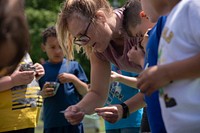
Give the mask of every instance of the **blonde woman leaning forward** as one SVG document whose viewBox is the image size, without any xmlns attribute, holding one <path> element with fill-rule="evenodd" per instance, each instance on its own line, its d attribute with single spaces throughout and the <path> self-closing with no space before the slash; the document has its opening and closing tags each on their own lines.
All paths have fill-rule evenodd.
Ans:
<svg viewBox="0 0 200 133">
<path fill-rule="evenodd" d="M 135 58 L 135 62 L 130 62 L 127 55 L 128 51 L 134 46 L 140 43 L 140 38 L 138 37 L 131 38 L 126 35 L 122 28 L 123 14 L 123 8 L 115 10 L 112 9 L 107 0 L 67 0 L 64 5 L 58 19 L 57 25 L 58 35 L 59 40 L 61 45 L 69 59 L 73 57 L 72 55 L 73 47 L 72 43 L 80 46 L 84 48 L 86 52 L 90 59 L 91 65 L 91 90 L 86 95 L 78 104 L 68 107 L 65 111 L 65 118 L 72 124 L 76 124 L 80 122 L 83 118 L 85 114 L 89 114 L 94 113 L 94 109 L 98 107 L 102 107 L 107 97 L 109 88 L 109 81 L 111 70 L 110 63 L 114 64 L 119 68 L 128 71 L 136 72 L 140 72 L 142 69 L 144 54 L 141 54 Z M 138 100 L 143 102 L 138 104 L 135 109 L 143 107 L 145 104 L 143 100 Z M 142 96 L 137 99 L 142 99 Z M 122 106 L 120 106 L 120 107 L 122 111 Z"/>
</svg>

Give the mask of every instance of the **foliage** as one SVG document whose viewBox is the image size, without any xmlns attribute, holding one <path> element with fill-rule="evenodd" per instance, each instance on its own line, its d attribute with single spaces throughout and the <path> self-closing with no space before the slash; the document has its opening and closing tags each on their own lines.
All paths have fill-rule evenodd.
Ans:
<svg viewBox="0 0 200 133">
<path fill-rule="evenodd" d="M 59 11 L 61 4 L 65 1 L 61 0 L 27 0 L 25 6 L 26 15 L 28 20 L 29 28 L 31 39 L 32 48 L 30 52 L 32 58 L 34 62 L 39 62 L 41 57 L 42 58 L 47 59 L 46 55 L 42 51 L 40 46 L 41 46 L 42 39 L 41 38 L 41 33 L 46 27 L 50 26 L 55 25 L 56 19 L 57 19 L 57 15 L 59 12 Z M 81 54 L 83 53 L 77 54 L 79 53 L 75 53 L 75 58 L 83 67 L 88 77 L 89 77 L 90 70 L 90 66 L 89 62 L 86 58 L 86 57 Z M 118 0 L 120 7 L 125 1 L 123 0 Z M 115 0 L 110 0 L 111 4 L 114 3 Z"/>
<path fill-rule="evenodd" d="M 41 46 L 42 39 L 41 37 L 41 33 L 46 27 L 51 26 L 55 24 L 56 13 L 54 12 L 49 11 L 44 9 L 36 10 L 32 8 L 28 8 L 26 11 L 27 16 L 29 25 L 29 30 L 31 37 L 31 45 L 32 43 L 31 53 L 30 51 L 33 60 L 34 62 L 38 62 L 40 58 L 44 58 L 47 59 L 45 55 L 42 51 L 40 46 Z"/>
</svg>

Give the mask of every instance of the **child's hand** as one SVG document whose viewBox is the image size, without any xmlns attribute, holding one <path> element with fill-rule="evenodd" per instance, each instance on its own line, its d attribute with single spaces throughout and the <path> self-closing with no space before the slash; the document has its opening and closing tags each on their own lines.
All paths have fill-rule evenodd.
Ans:
<svg viewBox="0 0 200 133">
<path fill-rule="evenodd" d="M 49 86 L 49 82 L 46 82 L 43 87 L 40 93 L 41 94 L 43 98 L 51 97 L 55 95 L 54 90 L 55 89 L 51 87 L 47 87 Z"/>
<path fill-rule="evenodd" d="M 154 91 L 170 83 L 170 81 L 167 76 L 166 71 L 161 68 L 163 67 L 156 66 L 152 66 L 154 67 L 150 67 L 143 71 L 138 77 L 137 87 L 141 90 L 141 92 L 147 95 L 151 95 Z"/>
<path fill-rule="evenodd" d="M 118 79 L 120 76 L 121 75 L 116 72 L 112 71 L 111 70 L 110 82 L 118 81 Z"/>
<path fill-rule="evenodd" d="M 141 66 L 142 67 L 143 67 L 145 54 L 143 50 L 138 46 L 134 47 L 132 47 L 127 54 L 128 57 L 130 62 L 133 62 Z"/>
<path fill-rule="evenodd" d="M 36 63 L 33 65 L 35 68 L 35 72 L 36 72 L 35 76 L 38 81 L 45 73 L 45 71 L 42 65 L 38 63 Z"/>
<path fill-rule="evenodd" d="M 13 72 L 10 77 L 11 77 L 13 85 L 13 86 L 26 85 L 30 83 L 31 83 L 34 78 L 34 71 L 19 71 L 19 67 L 15 72 L 14 70 L 14 74 Z"/>
<path fill-rule="evenodd" d="M 62 73 L 58 75 L 58 80 L 59 78 L 60 83 L 66 83 L 73 82 L 73 81 L 75 77 L 75 75 L 67 73 Z"/>
</svg>

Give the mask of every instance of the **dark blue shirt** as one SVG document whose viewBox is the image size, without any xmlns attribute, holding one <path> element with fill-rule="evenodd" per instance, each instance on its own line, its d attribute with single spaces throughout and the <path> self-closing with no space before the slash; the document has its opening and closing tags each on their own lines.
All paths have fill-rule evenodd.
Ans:
<svg viewBox="0 0 200 133">
<path fill-rule="evenodd" d="M 80 96 L 77 92 L 74 85 L 71 83 L 63 83 L 65 84 L 60 84 L 60 85 L 55 96 L 49 97 L 44 99 L 43 111 L 44 127 L 45 128 L 59 127 L 63 126 L 70 125 L 64 117 L 63 113 L 60 113 L 60 111 L 65 110 L 68 106 L 73 105 L 79 102 L 80 100 Z M 45 70 L 45 75 L 39 80 L 39 84 L 41 88 L 42 88 L 46 81 L 55 81 L 60 82 L 57 78 L 59 74 L 64 73 L 68 73 L 73 74 L 83 82 L 87 82 L 88 81 L 84 71 L 83 70 L 79 63 L 75 61 L 69 61 L 69 62 L 65 59 L 63 59 L 63 61 L 57 64 L 53 64 L 49 62 L 46 62 L 43 66 Z"/>
<path fill-rule="evenodd" d="M 150 96 L 145 96 L 145 100 L 147 104 L 147 111 L 148 119 L 150 127 L 152 133 L 166 133 L 166 130 L 163 121 L 161 113 L 161 108 L 160 108 L 158 91 L 156 91 Z M 144 65 L 145 67 L 148 63 L 148 67 L 153 66 L 157 64 L 158 53 L 158 49 L 160 37 L 162 32 L 162 30 L 166 21 L 166 17 L 161 17 L 158 21 L 157 23 L 148 34 L 149 34 L 149 40 L 147 44 L 146 51 L 145 63 Z"/>
</svg>

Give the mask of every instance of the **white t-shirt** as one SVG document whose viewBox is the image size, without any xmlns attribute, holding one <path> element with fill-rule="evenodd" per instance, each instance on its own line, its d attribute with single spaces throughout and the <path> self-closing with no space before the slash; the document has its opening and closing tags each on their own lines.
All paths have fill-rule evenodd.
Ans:
<svg viewBox="0 0 200 133">
<path fill-rule="evenodd" d="M 173 9 L 169 15 L 163 31 L 161 39 L 160 39 L 158 64 L 165 64 L 189 58 L 200 53 L 200 0 L 185 0 L 178 3 Z M 200 132 L 200 77 L 195 79 L 188 79 L 175 81 L 171 84 L 166 86 L 161 89 L 161 94 L 159 99 L 160 101 L 163 119 L 168 133 L 195 133 Z"/>
</svg>

